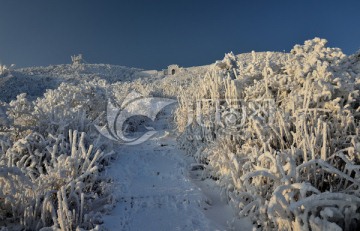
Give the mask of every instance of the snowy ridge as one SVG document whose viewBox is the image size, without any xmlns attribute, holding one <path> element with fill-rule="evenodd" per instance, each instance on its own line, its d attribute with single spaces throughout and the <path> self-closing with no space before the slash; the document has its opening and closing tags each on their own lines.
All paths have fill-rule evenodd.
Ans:
<svg viewBox="0 0 360 231">
<path fill-rule="evenodd" d="M 56 89 L 62 82 L 77 83 L 85 80 L 89 81 L 95 79 L 103 79 L 111 83 L 119 81 L 129 81 L 135 79 L 135 74 L 143 70 L 135 68 L 129 68 L 120 66 L 101 64 L 83 64 L 76 66 L 70 64 L 58 65 L 44 67 L 31 67 L 12 70 L 11 73 L 4 77 L 0 77 L 0 90 L 1 92 L 0 99 L 7 102 L 16 98 L 17 95 L 21 93 L 26 93 L 32 100 L 43 95 L 47 89 Z"/>
<path fill-rule="evenodd" d="M 0 77 L 0 100 L 7 102 L 14 99 L 21 93 L 26 93 L 30 99 L 34 99 L 43 95 L 47 89 L 55 89 L 63 82 L 74 83 L 78 83 L 82 81 L 90 81 L 96 79 L 101 79 L 105 80 L 109 83 L 124 82 L 134 81 L 140 78 L 143 83 L 151 83 L 155 81 L 170 81 L 173 79 L 181 84 L 190 81 L 194 78 L 199 78 L 203 76 L 213 68 L 214 64 L 184 68 L 182 68 L 183 71 L 173 76 L 164 76 L 163 71 L 154 71 L 148 72 L 145 70 L 137 68 L 132 68 L 121 66 L 105 64 L 81 64 L 77 65 L 71 64 L 64 64 L 62 65 L 53 65 L 45 67 L 32 67 L 13 69 Z M 252 53 L 236 55 L 245 63 L 251 62 L 252 58 Z M 274 52 L 272 58 L 274 61 L 286 58 L 287 54 Z M 266 56 L 266 52 L 257 53 L 259 63 L 264 63 Z"/>
</svg>

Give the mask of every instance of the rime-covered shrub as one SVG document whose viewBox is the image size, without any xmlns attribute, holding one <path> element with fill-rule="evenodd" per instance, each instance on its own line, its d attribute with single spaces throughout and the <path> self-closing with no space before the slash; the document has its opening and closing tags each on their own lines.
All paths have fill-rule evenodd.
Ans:
<svg viewBox="0 0 360 231">
<path fill-rule="evenodd" d="M 101 179 L 99 173 L 108 162 L 109 156 L 100 151 L 97 140 L 100 136 L 94 129 L 93 124 L 104 122 L 108 94 L 107 90 L 109 86 L 103 79 L 76 83 L 62 83 L 57 89 L 47 90 L 43 97 L 38 98 L 34 101 L 27 100 L 26 94 L 17 95 L 17 99 L 3 105 L 2 110 L 6 109 L 8 123 L 1 126 L 0 137 L 0 227 L 8 227 L 12 230 L 38 230 L 42 228 L 46 230 L 69 230 L 82 229 L 89 230 L 97 227 L 101 222 L 100 212 L 107 211 L 113 204 L 108 179 Z M 83 133 L 79 136 L 77 130 L 88 134 Z"/>
<path fill-rule="evenodd" d="M 121 105 L 121 104 L 124 99 L 130 92 L 135 91 L 142 95 L 147 96 L 149 96 L 151 91 L 150 86 L 143 83 L 142 80 L 138 79 L 137 80 L 130 82 L 131 81 L 115 83 L 111 85 L 111 87 L 112 97 L 117 104 Z"/>
<path fill-rule="evenodd" d="M 45 93 L 43 98 L 36 100 L 34 108 L 34 114 L 38 119 L 38 125 L 40 130 L 47 131 L 54 131 L 58 130 L 61 132 L 66 129 L 76 129 L 80 131 L 88 131 L 92 128 L 93 122 L 100 118 L 101 114 L 105 112 L 106 108 L 107 98 L 106 87 L 107 85 L 105 81 L 95 81 L 93 82 L 86 82 L 82 84 L 76 85 L 63 84 L 58 87 L 60 88 L 53 90 L 49 90 Z"/>
<path fill-rule="evenodd" d="M 8 67 L 5 65 L 0 64 L 0 77 L 8 76 L 11 72 L 11 70 L 15 65 L 13 64 L 9 67 Z"/>
<path fill-rule="evenodd" d="M 26 99 L 26 94 L 17 95 L 17 99 L 10 102 L 7 112 L 9 118 L 13 120 L 13 126 L 22 131 L 23 130 L 31 129 L 45 135 L 49 134 L 59 134 L 69 129 L 73 129 L 86 132 L 90 134 L 93 129 L 93 124 L 105 119 L 103 114 L 106 110 L 107 100 L 108 94 L 106 89 L 108 86 L 106 81 L 100 80 L 94 81 L 86 81 L 76 84 L 62 83 L 57 89 L 51 90 L 47 90 L 43 97 L 39 97 L 34 101 L 30 101 Z"/>
<path fill-rule="evenodd" d="M 254 227 L 263 230 L 354 230 L 360 228 L 360 160 L 359 117 L 360 107 L 359 86 L 360 82 L 359 59 L 357 55 L 347 57 L 338 48 L 326 48 L 326 40 L 315 38 L 295 47 L 284 60 L 275 60 L 269 52 L 264 62 L 259 62 L 254 52 L 252 62 L 239 65 L 233 55 L 226 56 L 222 64 L 217 64 L 213 72 L 208 74 L 196 89 L 196 94 L 182 93 L 176 118 L 179 130 L 183 132 L 179 139 L 180 145 L 199 160 L 208 164 L 207 169 L 213 177 L 218 179 L 223 195 L 234 207 L 240 216 L 246 216 L 253 220 Z"/>
<path fill-rule="evenodd" d="M 161 97 L 172 98 L 177 98 L 179 94 L 179 89 L 186 88 L 193 84 L 197 82 L 198 78 L 194 78 L 191 74 L 187 73 L 183 73 L 173 78 L 169 77 L 165 78 L 154 78 L 156 77 L 148 78 L 140 78 L 132 81 L 120 82 L 112 84 L 110 88 L 111 88 L 112 97 L 116 103 L 121 104 L 122 101 L 130 92 L 135 91 L 145 96 Z"/>
<path fill-rule="evenodd" d="M 15 127 L 30 128 L 34 126 L 36 121 L 33 115 L 33 103 L 26 98 L 26 93 L 22 93 L 17 96 L 16 100 L 11 101 L 9 104 L 7 112 L 8 118 L 12 120 L 12 123 Z"/>
<path fill-rule="evenodd" d="M 103 167 L 100 162 L 110 154 L 106 155 L 99 150 L 94 150 L 92 145 L 86 145 L 84 132 L 79 135 L 77 131 L 70 131 L 68 135 L 61 135 L 44 137 L 38 133 L 32 133 L 16 142 L 12 146 L 7 148 L 5 154 L 0 157 L 0 227 L 4 226 L 14 230 L 38 230 L 47 226 L 53 230 L 74 230 L 78 228 L 91 229 L 101 222 L 97 213 L 109 209 L 113 201 L 108 186 L 99 176 L 99 172 Z"/>
</svg>

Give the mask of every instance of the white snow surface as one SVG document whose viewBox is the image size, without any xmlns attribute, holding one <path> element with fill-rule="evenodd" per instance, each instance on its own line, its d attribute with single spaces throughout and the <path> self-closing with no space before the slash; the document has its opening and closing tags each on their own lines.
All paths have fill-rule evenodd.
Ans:
<svg viewBox="0 0 360 231">
<path fill-rule="evenodd" d="M 104 217 L 104 227 L 109 230 L 209 230 L 251 230 L 252 226 L 248 220 L 232 220 L 233 212 L 229 205 L 220 199 L 220 193 L 214 181 L 209 179 L 205 180 L 201 179 L 201 170 L 192 171 L 191 165 L 196 163 L 191 157 L 187 157 L 183 151 L 177 148 L 175 136 L 168 131 L 164 130 L 146 142 L 136 146 L 119 145 L 116 149 L 116 159 L 104 174 L 114 178 L 115 192 L 118 202 L 113 211 Z"/>
</svg>

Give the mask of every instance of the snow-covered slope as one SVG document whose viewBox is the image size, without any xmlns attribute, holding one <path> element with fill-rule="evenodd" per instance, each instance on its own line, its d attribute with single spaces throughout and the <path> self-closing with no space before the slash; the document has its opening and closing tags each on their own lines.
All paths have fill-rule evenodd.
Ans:
<svg viewBox="0 0 360 231">
<path fill-rule="evenodd" d="M 149 84 L 153 83 L 156 85 L 163 84 L 163 82 L 175 82 L 180 85 L 190 82 L 197 78 L 200 78 L 213 69 L 214 64 L 207 65 L 203 66 L 182 68 L 180 72 L 174 75 L 164 75 L 163 71 L 148 71 L 137 68 L 131 68 L 122 66 L 103 64 L 81 64 L 77 65 L 69 64 L 55 65 L 44 67 L 33 67 L 13 69 L 7 74 L 0 77 L 0 100 L 7 102 L 15 99 L 21 93 L 26 93 L 28 98 L 32 100 L 43 95 L 47 89 L 54 89 L 64 82 L 77 84 L 82 81 L 88 81 L 96 79 L 102 79 L 111 84 L 119 82 L 132 82 L 138 80 L 145 84 Z M 254 54 L 248 53 L 236 55 L 244 64 L 252 62 Z M 274 52 L 272 56 L 273 62 L 278 62 L 287 58 L 288 54 Z M 257 52 L 256 55 L 257 62 L 264 63 L 266 56 L 266 52 Z"/>
<path fill-rule="evenodd" d="M 183 132 L 179 139 L 181 146 L 200 162 L 205 164 L 210 176 L 217 179 L 222 189 L 222 194 L 237 211 L 238 216 L 251 218 L 255 228 L 262 230 L 359 230 L 360 182 L 358 177 L 360 166 L 360 142 L 359 138 L 360 124 L 360 63 L 359 54 L 347 57 L 337 48 L 328 48 L 324 39 L 315 38 L 293 48 L 290 55 L 281 56 L 274 60 L 274 53 L 265 54 L 266 59 L 259 59 L 257 54 L 253 52 L 251 61 L 246 61 L 241 57 L 229 54 L 221 61 L 216 64 L 219 71 L 211 73 L 201 80 L 196 87 L 186 90 L 181 94 L 179 107 L 176 117 L 179 130 Z"/>
<path fill-rule="evenodd" d="M 205 74 L 213 69 L 214 65 L 184 68 L 174 75 L 164 75 L 163 71 L 145 71 L 140 69 L 100 64 L 81 64 L 77 65 L 60 65 L 45 67 L 34 67 L 10 70 L 3 73 L 0 78 L 0 167 L 0 180 L 2 186 L 0 193 L 0 200 L 6 202 L 0 205 L 1 226 L 8 226 L 15 230 L 24 227 L 31 229 L 48 227 L 73 230 L 76 226 L 85 229 L 96 228 L 101 222 L 99 212 L 109 212 L 115 198 L 119 201 L 111 215 L 115 220 L 107 218 L 105 226 L 117 230 L 117 219 L 121 216 L 123 222 L 120 227 L 136 228 L 142 229 L 137 219 L 147 213 L 149 223 L 157 218 L 163 221 L 153 228 L 167 229 L 176 223 L 179 228 L 187 230 L 202 229 L 210 230 L 217 227 L 221 230 L 246 224 L 242 222 L 237 224 L 231 215 L 231 208 L 222 202 L 218 194 L 205 183 L 203 192 L 191 182 L 189 162 L 184 161 L 183 153 L 174 146 L 174 138 L 166 139 L 165 145 L 158 150 L 158 141 L 151 141 L 150 145 L 143 144 L 135 148 L 130 147 L 112 150 L 113 145 L 109 140 L 103 139 L 94 128 L 94 124 L 106 123 L 106 106 L 108 99 L 120 105 L 128 93 L 134 90 L 144 95 L 177 98 L 181 89 L 187 89 L 196 84 Z M 65 147 L 60 153 L 56 152 L 59 140 L 67 146 L 77 147 L 76 133 L 69 132 L 70 129 L 85 132 L 82 136 L 80 154 Z M 91 160 L 95 168 L 82 170 L 75 173 L 70 166 L 77 166 L 76 155 L 81 155 L 85 163 Z M 123 194 L 122 190 L 114 192 L 109 185 L 109 179 L 115 186 L 122 182 L 129 192 Z M 114 166 L 110 166 L 110 175 L 102 174 L 114 154 L 119 156 Z M 36 193 L 32 194 L 30 189 L 24 189 L 21 182 L 29 180 Z M 90 149 L 105 151 L 98 156 L 93 156 L 95 152 L 90 151 L 85 155 L 84 145 Z M 128 204 L 122 198 L 135 198 L 133 208 L 127 208 Z M 161 177 L 152 177 L 149 171 L 156 168 Z M 11 181 L 21 176 L 21 181 L 12 188 Z M 46 202 L 43 208 L 34 205 L 40 199 Z M 113 171 L 125 164 L 128 171 Z M 149 191 L 146 187 L 152 182 L 158 186 Z M 75 190 L 67 188 L 74 184 L 83 185 Z M 214 215 L 218 211 L 229 215 L 220 217 Z M 140 166 L 144 157 L 149 159 L 146 165 Z M 96 207 L 86 206 L 86 203 L 102 204 Z M 16 194 L 8 195 L 9 190 L 15 190 Z M 156 207 L 158 202 L 164 204 L 160 209 Z M 95 187 L 96 191 L 88 191 L 89 187 Z M 75 200 L 82 202 L 74 207 Z M 92 178 L 84 177 L 88 174 L 92 174 Z M 130 172 L 138 167 L 140 171 Z M 128 177 L 134 177 L 133 181 L 129 181 Z M 57 185 L 53 191 L 51 185 Z M 25 207 L 31 208 L 31 214 Z M 29 214 L 22 218 L 24 212 Z M 205 203 L 212 200 L 210 205 Z M 150 147 L 150 152 L 145 151 Z"/>
<path fill-rule="evenodd" d="M 231 53 L 213 64 L 197 67 L 181 68 L 173 75 L 165 75 L 163 71 L 145 70 L 102 64 L 80 64 L 14 69 L 2 69 L 0 75 L 0 228 L 14 230 L 100 230 L 104 228 L 115 230 L 247 230 L 253 228 L 260 230 L 349 230 L 358 228 L 360 202 L 359 195 L 360 143 L 359 139 L 360 61 L 359 54 L 346 56 L 338 48 L 326 48 L 326 40 L 316 38 L 295 46 L 291 53 L 264 52 L 235 55 Z M 127 134 L 138 135 L 149 129 L 162 131 L 153 138 L 136 146 L 120 144 L 100 135 L 95 126 L 102 127 L 119 119 L 120 114 L 111 117 L 111 113 L 136 100 L 127 96 L 179 99 L 175 110 L 162 110 L 153 122 L 137 116 L 113 126 Z"/>
<path fill-rule="evenodd" d="M 10 211 L 15 208 L 22 212 L 24 204 L 17 204 L 16 201 L 27 200 L 30 205 L 36 201 L 36 197 L 46 198 L 46 191 L 40 192 L 41 182 L 36 182 L 33 173 L 37 171 L 36 176 L 48 178 L 50 173 L 39 170 L 43 164 L 36 153 L 44 151 L 37 146 L 30 146 L 30 154 L 24 149 L 17 149 L 20 143 L 33 143 L 40 134 L 40 142 L 45 142 L 51 151 L 54 140 L 53 136 L 64 135 L 66 141 L 71 142 L 71 136 L 67 139 L 67 130 L 72 129 L 88 133 L 83 137 L 89 145 L 93 143 L 95 148 L 107 150 L 105 153 L 106 159 L 98 158 L 99 163 L 98 170 L 104 171 L 104 163 L 108 163 L 112 145 L 108 140 L 98 140 L 100 136 L 94 128 L 94 124 L 105 123 L 106 101 L 111 100 L 119 106 L 129 92 L 135 90 L 144 95 L 163 97 L 177 98 L 181 89 L 189 89 L 197 85 L 206 74 L 216 69 L 216 64 L 195 67 L 183 68 L 174 75 L 164 75 L 164 71 L 149 71 L 133 68 L 102 64 L 71 64 L 43 67 L 33 67 L 7 70 L 0 76 L 0 120 L 1 124 L 0 133 L 1 149 L 0 164 L 10 167 L 17 166 L 24 175 L 33 178 L 34 188 L 39 187 L 39 194 L 29 198 L 27 192 L 16 194 L 13 204 L 7 204 L 3 211 Z M 170 178 L 162 183 L 165 188 L 175 183 L 178 191 L 194 190 L 194 194 L 183 195 L 179 197 L 177 193 L 168 193 L 164 196 L 169 199 L 169 205 L 164 205 L 167 209 L 158 211 L 158 218 L 165 219 L 159 227 L 166 228 L 169 224 L 166 218 L 160 218 L 167 213 L 179 214 L 171 219 L 179 220 L 178 227 L 185 229 L 210 229 L 218 226 L 220 230 L 245 224 L 235 222 L 231 214 L 231 208 L 221 202 L 219 195 L 209 185 L 198 182 L 204 188 L 204 192 L 198 189 L 193 183 L 189 183 L 189 162 L 183 162 L 182 152 L 173 147 L 174 139 L 170 139 L 170 145 L 159 152 L 155 151 L 150 152 L 153 168 L 157 168 Z M 57 224 L 56 217 L 38 222 L 37 213 L 19 221 L 10 217 L 7 222 L 16 221 L 27 227 L 38 227 L 47 226 L 51 224 L 63 228 L 68 225 L 77 226 L 87 229 L 100 223 L 97 211 L 107 211 L 109 207 L 105 205 L 98 209 L 88 209 L 86 218 L 79 220 L 64 217 L 61 224 Z M 108 177 L 113 178 L 114 184 L 118 184 L 120 180 L 130 176 L 126 173 L 119 172 L 112 175 L 101 175 L 97 172 L 100 181 L 85 183 L 101 189 L 97 195 L 100 201 L 105 200 L 111 205 L 109 198 Z M 129 148 L 125 150 L 134 160 L 135 165 L 146 153 L 146 146 L 140 146 L 135 149 Z M 238 56 L 245 65 L 254 59 L 254 54 L 242 54 Z M 112 216 L 117 217 L 125 214 L 121 209 L 124 205 L 120 200 Z M 52 206 L 57 207 L 62 200 L 66 201 L 66 195 L 61 195 L 57 200 L 52 200 Z M 55 158 L 49 154 L 45 154 L 45 160 L 58 167 Z M 123 162 L 120 157 L 114 167 L 126 165 L 130 168 L 137 168 L 129 163 Z M 149 201 L 141 199 L 133 203 L 143 203 L 148 204 L 149 209 L 153 209 L 152 196 Z M 257 63 L 262 63 L 266 53 L 257 53 L 256 58 Z M 277 63 L 279 58 L 286 57 L 280 53 L 273 53 L 273 62 Z M 86 213 L 76 209 L 87 210 L 79 207 L 75 209 L 76 216 L 81 217 Z M 29 171 L 27 164 L 31 160 L 37 169 Z M 136 186 L 140 189 L 146 186 L 144 181 L 139 180 Z M 125 216 L 131 216 L 141 211 L 129 210 Z M 166 156 L 171 145 L 173 154 L 169 160 Z M 211 206 L 202 204 L 209 199 L 214 202 Z M 218 211 L 229 215 L 220 217 L 215 215 Z M 156 150 L 157 143 L 152 142 L 149 147 Z M 49 216 L 46 211 L 41 211 L 42 217 Z M 189 209 L 184 204 L 184 200 L 190 202 Z M 168 168 L 173 165 L 177 169 L 173 172 Z M 144 191 L 130 192 L 148 195 Z M 154 194 L 160 193 L 158 188 L 154 188 Z M 142 172 L 139 172 L 140 176 L 149 176 Z M 69 177 L 65 183 L 75 179 Z M 77 197 L 81 198 L 81 193 L 77 191 Z M 152 182 L 154 178 L 149 178 L 147 183 Z M 68 153 L 70 159 L 75 153 Z M 5 177 L 5 182 L 9 182 L 10 178 Z M 115 153 L 122 156 L 121 151 Z M 60 210 L 56 216 L 62 215 Z M 51 180 L 59 181 L 56 177 Z M 181 213 L 190 213 L 185 216 Z M 135 218 L 130 217 L 128 222 Z M 136 228 L 136 223 L 131 225 Z M 125 186 L 131 189 L 131 185 Z M 203 220 L 198 223 L 197 219 Z"/>
<path fill-rule="evenodd" d="M 8 102 L 16 98 L 17 95 L 21 93 L 26 93 L 30 99 L 34 99 L 43 95 L 47 89 L 55 89 L 63 82 L 78 83 L 83 80 L 104 79 L 110 83 L 113 83 L 119 81 L 125 81 L 134 80 L 137 76 L 136 74 L 142 71 L 141 69 L 124 67 L 115 65 L 97 64 L 83 64 L 75 66 L 68 64 L 63 65 L 57 65 L 45 67 L 31 67 L 12 70 L 10 74 L 0 77 L 0 100 Z"/>
</svg>

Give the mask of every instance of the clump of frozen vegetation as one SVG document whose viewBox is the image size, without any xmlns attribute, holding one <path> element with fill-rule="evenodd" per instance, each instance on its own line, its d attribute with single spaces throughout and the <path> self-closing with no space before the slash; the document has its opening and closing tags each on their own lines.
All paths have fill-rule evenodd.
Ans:
<svg viewBox="0 0 360 231">
<path fill-rule="evenodd" d="M 199 161 L 207 164 L 207 170 L 213 178 L 218 179 L 224 198 L 232 204 L 240 217 L 248 217 L 252 219 L 255 229 L 264 230 L 356 230 L 360 228 L 360 140 L 359 135 L 360 125 L 360 58 L 359 54 L 345 56 L 340 49 L 326 47 L 326 40 L 315 38 L 293 48 L 291 54 L 283 55 L 282 59 L 274 58 L 274 53 L 266 53 L 265 61 L 253 52 L 251 61 L 246 62 L 231 53 L 225 56 L 224 60 L 216 63 L 213 71 L 208 73 L 199 84 L 182 92 L 179 98 L 180 104 L 176 117 L 178 128 L 182 133 L 178 142 Z"/>
<path fill-rule="evenodd" d="M 27 230 L 38 230 L 44 227 L 50 227 L 54 230 L 75 230 L 76 228 L 91 229 L 99 222 L 97 212 L 108 209 L 106 205 L 112 202 L 112 197 L 105 183 L 99 179 L 99 172 L 102 167 L 101 162 L 105 155 L 99 150 L 94 150 L 93 145 L 87 146 L 85 140 L 85 133 L 78 134 L 78 132 L 69 130 L 69 135 L 63 135 L 43 137 L 40 133 L 33 132 L 22 139 L 17 140 L 12 146 L 8 147 L 1 159 L 0 181 L 2 186 L 0 190 L 0 208 L 1 226 L 8 224 L 18 224 L 9 229 L 20 229 L 25 226 Z"/>
<path fill-rule="evenodd" d="M 79 65 L 85 62 L 84 61 L 82 54 L 78 54 L 80 55 L 75 55 L 71 56 L 72 64 L 74 66 L 75 66 Z"/>
<path fill-rule="evenodd" d="M 13 134 L 22 133 L 29 130 L 38 132 L 45 135 L 50 134 L 63 133 L 71 129 L 91 133 L 94 129 L 92 125 L 100 121 L 106 109 L 107 95 L 106 89 L 109 85 L 104 80 L 95 80 L 93 81 L 85 81 L 80 84 L 75 84 L 63 83 L 57 88 L 53 90 L 46 90 L 44 96 L 33 101 L 28 100 L 25 93 L 18 95 L 16 100 L 11 101 L 8 106 L 7 111 L 8 118 L 12 120 L 13 131 L 14 130 Z"/>
<path fill-rule="evenodd" d="M 27 100 L 25 93 L 20 95 L 8 104 L 2 103 L 2 107 L 6 109 L 7 123 L 0 126 L 0 227 L 7 227 L 11 230 L 21 230 L 25 228 L 29 230 L 73 230 L 77 229 L 88 230 L 96 228 L 102 223 L 100 214 L 111 209 L 113 202 L 109 180 L 103 178 L 99 175 L 113 153 L 99 141 L 98 136 L 92 124 L 102 122 L 107 100 L 107 81 L 95 80 L 75 84 L 63 83 L 55 90 L 47 90 L 44 96 L 34 101 Z"/>
<path fill-rule="evenodd" d="M 8 67 L 5 65 L 0 64 L 0 77 L 6 76 L 10 74 L 10 70 L 16 66 L 13 64 L 9 67 Z"/>
</svg>

